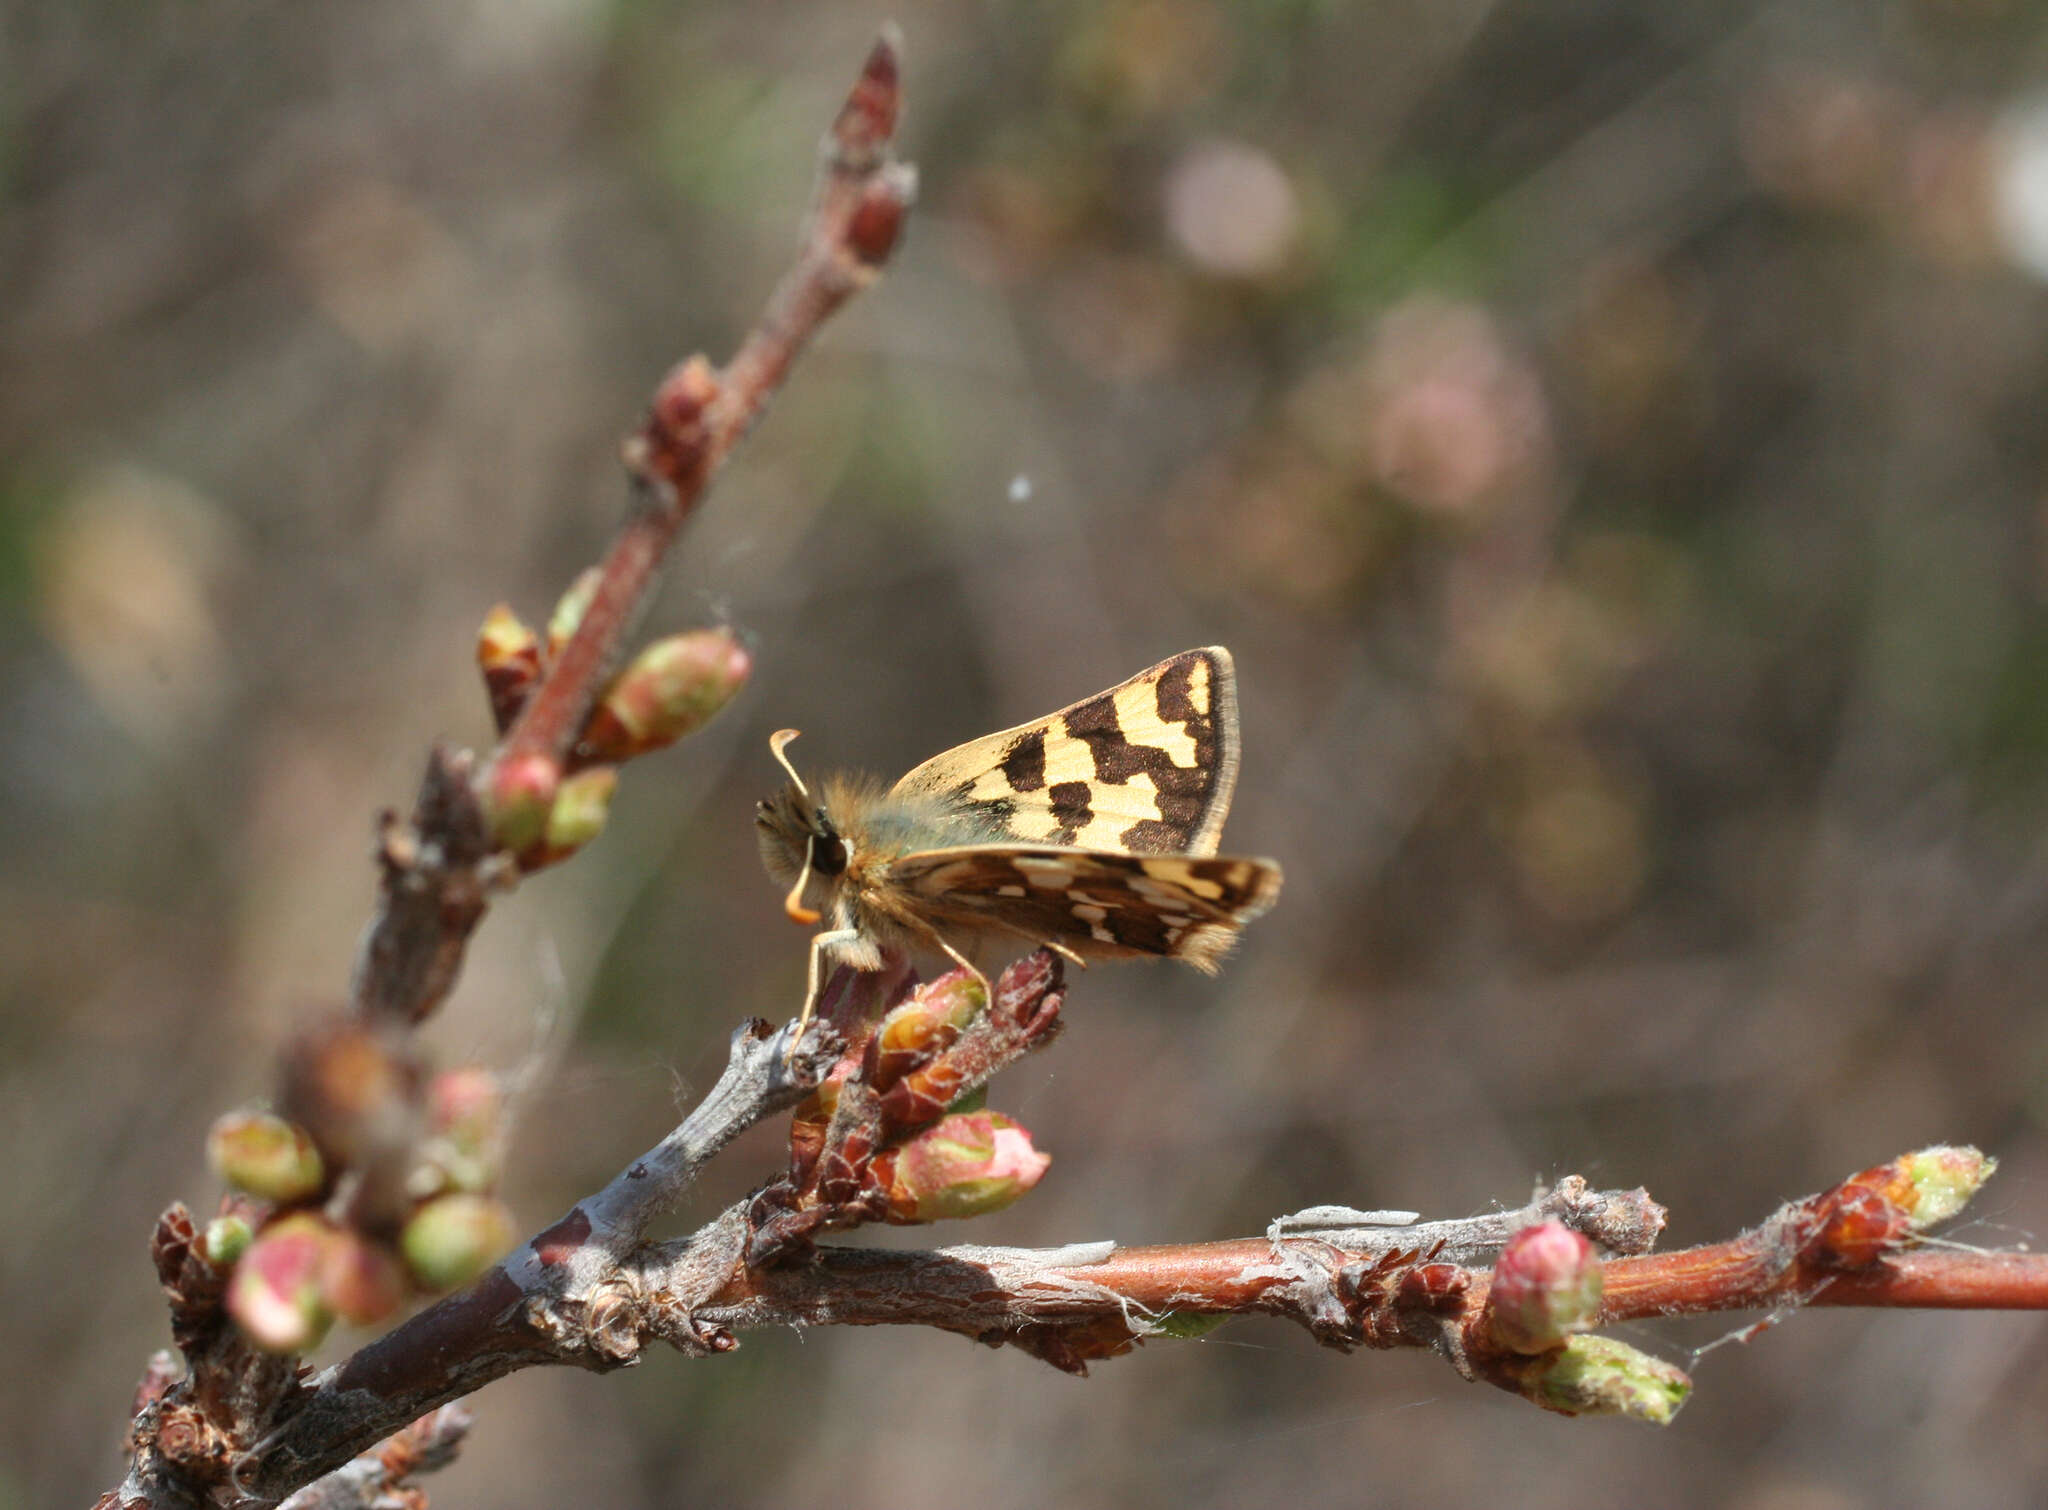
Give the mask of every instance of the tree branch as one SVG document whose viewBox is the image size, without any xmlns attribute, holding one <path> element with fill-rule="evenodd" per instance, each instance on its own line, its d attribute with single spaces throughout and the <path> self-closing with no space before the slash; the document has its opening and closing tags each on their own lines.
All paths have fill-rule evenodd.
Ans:
<svg viewBox="0 0 2048 1510">
<path fill-rule="evenodd" d="M 1644 1191 L 1598 1191 L 1572 1176 L 1517 1210 L 1428 1223 L 1320 1208 L 1278 1221 L 1265 1237 L 1123 1249 L 1110 1240 L 1042 1250 L 973 1246 L 902 1252 L 816 1247 L 801 1262 L 751 1269 L 738 1261 L 748 1228 L 744 1202 L 685 1239 L 616 1253 L 588 1225 L 581 1206 L 473 1290 L 439 1305 L 313 1381 L 306 1406 L 269 1449 L 270 1468 L 251 1488 L 343 1460 L 369 1435 L 520 1367 L 556 1363 L 603 1370 L 633 1362 L 647 1345 L 663 1341 L 695 1357 L 732 1350 L 740 1332 L 768 1326 L 922 1325 L 1021 1350 L 1074 1374 L 1151 1339 L 1194 1336 L 1233 1316 L 1291 1319 L 1328 1347 L 1432 1348 L 1469 1379 L 1511 1390 L 1551 1409 L 1668 1418 L 1690 1385 L 1681 1373 L 1612 1343 L 1599 1355 L 1627 1387 L 1588 1391 L 1576 1381 L 1592 1338 L 1566 1334 L 1532 1353 L 1509 1342 L 1492 1293 L 1513 1238 L 1554 1222 L 1600 1251 L 1608 1299 L 1584 1324 L 1800 1304 L 2036 1309 L 2048 1308 L 2048 1256 L 1925 1249 L 1920 1229 L 1955 1210 L 1952 1199 L 1916 1206 L 1901 1172 L 1967 1153 L 1934 1149 L 1894 1161 L 1792 1206 L 1735 1240 L 1656 1257 L 1645 1255 L 1665 1216 Z M 1843 1215 L 1881 1218 L 1888 1237 L 1841 1244 Z M 1761 1284 L 1756 1266 L 1733 1255 L 1777 1252 L 1776 1279 Z M 735 1061 L 780 1041 L 735 1039 Z M 1869 1200 L 1875 1187 L 1901 1196 L 1881 1210 Z"/>
<path fill-rule="evenodd" d="M 624 446 L 633 503 L 597 569 L 581 619 L 532 689 L 495 754 L 477 771 L 465 757 L 436 751 L 409 824 L 385 816 L 379 850 L 383 876 L 379 907 L 361 946 L 352 988 L 353 1008 L 367 1020 L 406 1023 L 428 1016 L 453 987 L 468 938 L 485 913 L 489 891 L 517 874 L 491 844 L 489 811 L 524 798 L 540 802 L 554 791 L 675 540 L 729 454 L 770 402 L 797 358 L 830 315 L 880 275 L 916 193 L 916 172 L 888 154 L 900 99 L 898 44 L 892 28 L 878 40 L 824 145 L 818 188 L 798 258 L 772 295 L 757 325 L 721 372 L 700 355 L 677 365 L 656 388 L 645 422 Z"/>
<path fill-rule="evenodd" d="M 754 329 L 722 372 L 698 355 L 679 365 L 656 387 L 645 422 L 624 446 L 632 506 L 584 590 L 581 615 L 552 653 L 512 649 L 529 678 L 486 664 L 495 712 L 517 711 L 496 752 L 481 764 L 466 752 L 435 750 L 408 820 L 387 812 L 379 823 L 379 902 L 357 953 L 345 1023 L 320 1025 L 283 1098 L 289 1116 L 315 1128 L 325 1181 L 276 1200 L 302 1211 L 325 1205 L 380 1244 L 405 1214 L 390 1196 L 417 1151 L 424 1075 L 406 1034 L 451 992 L 492 891 L 565 851 L 548 825 L 565 774 L 639 752 L 629 728 L 602 749 L 590 720 L 620 655 L 679 530 L 826 318 L 880 274 L 915 195 L 915 172 L 889 155 L 899 102 L 898 46 L 892 29 L 876 43 L 825 141 L 818 187 L 799 252 Z M 505 1314 L 523 1293 L 502 1269 L 328 1372 L 343 1383 L 331 1394 L 298 1383 L 296 1359 L 259 1350 L 227 1317 L 223 1299 L 239 1246 L 270 1210 L 259 1202 L 234 1213 L 244 1236 L 204 1231 L 180 1205 L 161 1219 L 153 1246 L 187 1375 L 147 1392 L 131 1424 L 131 1472 L 107 1503 L 160 1506 L 273 1502 L 343 1464 L 353 1452 L 521 1362 L 545 1358 L 544 1339 Z M 735 1042 L 735 1063 L 710 1103 L 590 1204 L 610 1250 L 628 1249 L 644 1225 L 740 1127 L 789 1104 L 819 1072 L 824 1039 L 790 1071 L 750 1028 Z M 580 1251 L 587 1232 L 566 1246 L 544 1234 L 532 1251 Z M 419 1402 L 396 1418 L 374 1406 L 403 1396 Z"/>
</svg>

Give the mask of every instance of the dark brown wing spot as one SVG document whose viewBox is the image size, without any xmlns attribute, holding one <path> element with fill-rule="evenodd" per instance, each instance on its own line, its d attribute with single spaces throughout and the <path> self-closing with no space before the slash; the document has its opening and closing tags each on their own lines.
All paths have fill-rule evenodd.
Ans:
<svg viewBox="0 0 2048 1510">
<path fill-rule="evenodd" d="M 1171 955 L 1173 942 L 1172 929 L 1157 914 L 1147 909 L 1131 906 L 1126 899 L 1111 895 L 1077 899 L 1108 907 L 1103 926 L 1121 946 L 1152 955 Z"/>
<path fill-rule="evenodd" d="M 1141 819 L 1119 834 L 1119 841 L 1124 848 L 1134 853 L 1149 854 L 1172 853 L 1186 847 L 1188 829 L 1177 830 L 1171 825 L 1156 819 Z"/>
<path fill-rule="evenodd" d="M 1061 827 L 1050 842 L 1072 845 L 1082 828 L 1094 817 L 1090 803 L 1091 785 L 1082 781 L 1056 783 L 1048 789 L 1051 813 Z"/>
<path fill-rule="evenodd" d="M 1193 667 L 1202 658 L 1196 654 L 1181 658 L 1157 683 L 1158 707 L 1162 721 L 1185 724 L 1199 740 L 1202 731 L 1210 725 L 1210 712 L 1197 707 L 1192 696 Z"/>
<path fill-rule="evenodd" d="M 1041 728 L 1032 731 L 1022 737 L 1010 748 L 1000 766 L 1001 773 L 1012 789 L 1020 792 L 1037 790 L 1045 784 L 1045 730 Z"/>
<path fill-rule="evenodd" d="M 1105 694 L 1075 707 L 1064 718 L 1067 733 L 1089 745 L 1098 780 L 1122 786 L 1142 772 L 1152 778 L 1161 817 L 1137 822 L 1121 836 L 1129 848 L 1139 853 L 1170 853 L 1184 850 L 1207 810 L 1214 787 L 1218 748 L 1213 712 L 1197 708 L 1192 692 L 1196 657 L 1190 656 L 1171 666 L 1154 686 L 1161 722 L 1180 724 L 1196 747 L 1193 767 L 1177 766 L 1164 750 L 1130 741 L 1121 728 L 1113 696 Z"/>
</svg>

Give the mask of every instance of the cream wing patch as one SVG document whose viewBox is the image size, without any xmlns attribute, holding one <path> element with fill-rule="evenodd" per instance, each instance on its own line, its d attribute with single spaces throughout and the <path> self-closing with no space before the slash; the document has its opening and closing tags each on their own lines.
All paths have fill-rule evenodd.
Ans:
<svg viewBox="0 0 2048 1510">
<path fill-rule="evenodd" d="M 968 808 L 1018 842 L 1142 854 L 1213 856 L 1234 789 L 1240 751 L 1234 673 L 1227 649 L 1211 647 L 1181 653 L 1102 693 L 1039 720 L 969 742 L 930 759 L 900 779 L 894 791 L 940 796 Z"/>
</svg>

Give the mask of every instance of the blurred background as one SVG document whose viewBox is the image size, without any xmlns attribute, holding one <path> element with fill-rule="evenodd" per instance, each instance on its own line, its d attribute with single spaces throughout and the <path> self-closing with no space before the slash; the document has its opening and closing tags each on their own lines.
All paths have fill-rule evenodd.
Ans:
<svg viewBox="0 0 2048 1510">
<path fill-rule="evenodd" d="M 444 1059 L 532 1069 L 508 1193 L 531 1231 L 654 1141 L 716 1072 L 733 1022 L 798 1006 L 804 946 L 755 860 L 749 804 L 776 784 L 766 733 L 801 725 L 805 761 L 896 773 L 950 743 L 1051 710 L 1190 644 L 1228 643 L 1242 678 L 1245 764 L 1225 848 L 1281 858 L 1288 891 L 1219 982 L 1162 967 L 1095 970 L 1071 993 L 1069 1036 L 994 1089 L 1057 1161 L 1033 1197 L 988 1221 L 862 1241 L 1147 1242 L 1243 1235 L 1311 1202 L 1477 1212 L 1569 1171 L 1660 1197 L 1675 1245 L 1724 1237 L 1792 1198 L 1924 1142 L 1976 1141 L 2006 1161 L 1961 1239 L 2009 1247 L 2048 1226 L 2048 283 L 2048 19 L 2022 0 L 1389 0 L 904 3 L 910 155 L 925 196 L 896 269 L 826 335 L 685 538 L 650 630 L 729 620 L 756 638 L 756 681 L 706 735 L 629 771 L 610 834 L 492 913 L 434 1041 Z M 144 1244 L 164 1203 L 213 1201 L 201 1140 L 215 1113 L 265 1096 L 289 1025 L 339 996 L 372 895 L 372 815 L 409 799 L 430 742 L 489 738 L 470 642 L 494 600 L 537 618 L 604 540 L 623 499 L 615 447 L 671 360 L 731 350 L 793 245 L 818 138 L 885 12 L 879 6 L 622 0 L 5 2 L 0 28 L 0 1195 L 18 1236 L 0 1252 L 0 1507 L 87 1502 L 111 1481 L 133 1382 L 166 1331 Z M 938 1333 L 756 1334 L 734 1357 L 602 1377 L 535 1371 L 493 1387 L 435 1504 L 1181 1506 L 1655 1503 L 1763 1507 L 2038 1504 L 2048 1473 L 2048 1340 L 2040 1318 L 1815 1312 L 1703 1357 L 1730 1319 L 1625 1333 L 1697 1372 L 1698 1396 L 1669 1431 L 1551 1417 L 1412 1354 L 1342 1357 L 1275 1323 L 1148 1347 L 1081 1380 Z M 678 1232 L 775 1167 L 769 1131 L 727 1155 Z"/>
</svg>

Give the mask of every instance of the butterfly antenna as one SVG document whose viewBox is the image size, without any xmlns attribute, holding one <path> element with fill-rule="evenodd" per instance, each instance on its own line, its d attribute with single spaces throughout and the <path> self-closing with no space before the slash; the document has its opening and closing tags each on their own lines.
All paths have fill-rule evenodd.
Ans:
<svg viewBox="0 0 2048 1510">
<path fill-rule="evenodd" d="M 815 803 L 810 792 L 785 752 L 787 745 L 800 735 L 800 731 L 795 729 L 784 729 L 772 734 L 769 743 L 773 756 L 789 775 L 798 793 L 808 802 Z"/>
<path fill-rule="evenodd" d="M 804 849 L 804 859 L 796 881 L 785 900 L 785 911 L 791 919 L 807 926 L 819 922 L 821 914 L 803 905 L 802 897 L 811 875 L 815 845 L 815 837 L 807 837 Z M 789 775 L 798 794 L 816 815 L 819 811 L 815 800 L 786 754 L 786 746 L 799 736 L 800 730 L 784 729 L 772 735 L 769 742 L 773 756 Z"/>
</svg>

